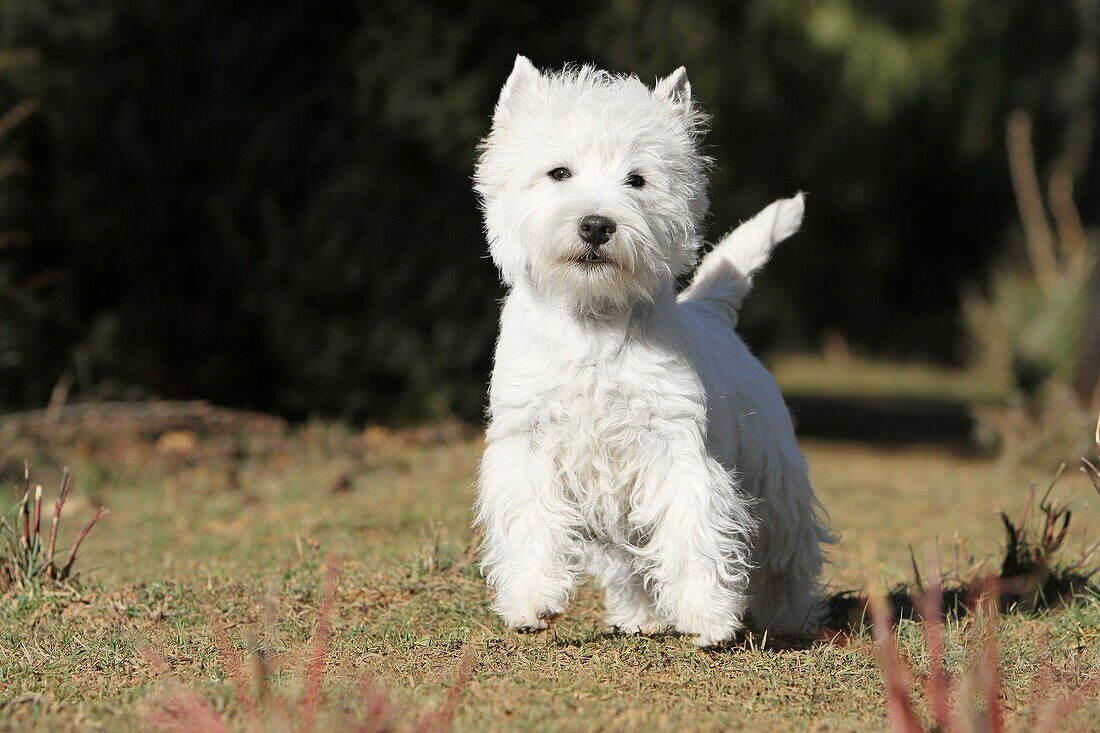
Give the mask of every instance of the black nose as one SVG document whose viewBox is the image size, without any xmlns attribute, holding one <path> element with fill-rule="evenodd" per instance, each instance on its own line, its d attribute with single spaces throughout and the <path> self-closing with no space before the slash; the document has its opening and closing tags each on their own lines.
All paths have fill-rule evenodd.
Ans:
<svg viewBox="0 0 1100 733">
<path fill-rule="evenodd" d="M 587 243 L 593 246 L 598 246 L 607 242 L 616 230 L 616 224 L 611 218 L 595 215 L 587 215 L 580 220 L 579 229 L 580 237 Z"/>
</svg>

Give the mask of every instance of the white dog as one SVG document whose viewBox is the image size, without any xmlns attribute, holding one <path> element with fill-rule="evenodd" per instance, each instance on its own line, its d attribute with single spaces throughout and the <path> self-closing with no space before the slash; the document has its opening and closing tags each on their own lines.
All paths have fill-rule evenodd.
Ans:
<svg viewBox="0 0 1100 733">
<path fill-rule="evenodd" d="M 778 201 L 730 234 L 702 261 L 691 285 L 677 297 L 676 278 L 690 273 L 698 260 L 701 221 L 708 210 L 706 159 L 698 150 L 703 116 L 692 106 L 689 81 L 682 67 L 650 89 L 633 76 L 616 76 L 587 66 L 543 75 L 520 55 L 496 105 L 491 131 L 483 143 L 474 181 L 484 209 L 490 252 L 510 290 L 503 309 L 490 391 L 490 419 L 480 477 L 477 521 L 485 528 L 484 572 L 496 596 L 494 608 L 511 628 L 536 631 L 565 607 L 583 572 L 592 572 L 606 590 L 606 622 L 626 632 L 673 630 L 693 635 L 702 647 L 731 639 L 747 613 L 754 624 L 774 632 L 803 633 L 818 624 L 821 544 L 831 538 L 816 515 L 817 505 L 787 410 L 775 382 L 734 332 L 738 307 L 775 245 L 799 229 L 804 207 L 802 196 Z"/>
</svg>

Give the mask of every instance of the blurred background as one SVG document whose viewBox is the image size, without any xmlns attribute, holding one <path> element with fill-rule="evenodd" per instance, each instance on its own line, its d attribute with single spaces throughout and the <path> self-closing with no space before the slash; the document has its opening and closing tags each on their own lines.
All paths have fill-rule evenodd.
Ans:
<svg viewBox="0 0 1100 733">
<path fill-rule="evenodd" d="M 517 51 L 544 68 L 584 61 L 651 80 L 685 64 L 697 99 L 712 117 L 707 151 L 716 158 L 708 236 L 713 239 L 775 198 L 803 189 L 811 194 L 804 231 L 780 249 L 744 310 L 743 335 L 776 372 L 807 432 L 971 436 L 1027 453 L 1035 424 L 1070 422 L 1065 434 L 1077 436 L 1096 402 L 1100 354 L 1100 294 L 1094 273 L 1100 175 L 1097 129 L 1100 4 L 1095 0 L 818 0 L 534 2 L 387 0 L 270 3 L 199 0 L 0 0 L 0 410 L 5 412 L 101 400 L 198 399 L 298 418 L 314 415 L 388 424 L 480 416 L 502 292 L 486 250 L 470 179 L 477 143 Z"/>
</svg>

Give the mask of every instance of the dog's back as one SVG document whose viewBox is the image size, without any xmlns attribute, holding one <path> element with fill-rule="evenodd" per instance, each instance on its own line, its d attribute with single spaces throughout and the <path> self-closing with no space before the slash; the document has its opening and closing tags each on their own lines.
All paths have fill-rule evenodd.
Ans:
<svg viewBox="0 0 1100 733">
<path fill-rule="evenodd" d="M 818 544 L 834 540 L 817 517 L 820 509 L 810 483 L 807 467 L 797 444 L 792 421 L 777 384 L 762 363 L 754 357 L 735 331 L 738 308 L 751 288 L 753 275 L 766 263 L 777 244 L 797 231 L 805 208 L 802 195 L 776 202 L 723 238 L 701 264 L 690 287 L 680 297 L 678 307 L 690 340 L 696 369 L 706 393 L 708 451 L 739 477 L 739 490 L 758 502 L 754 511 L 761 519 L 752 553 L 759 570 L 753 575 L 751 616 L 762 627 L 790 631 L 813 627 L 821 608 L 814 607 L 816 582 L 823 560 Z"/>
</svg>

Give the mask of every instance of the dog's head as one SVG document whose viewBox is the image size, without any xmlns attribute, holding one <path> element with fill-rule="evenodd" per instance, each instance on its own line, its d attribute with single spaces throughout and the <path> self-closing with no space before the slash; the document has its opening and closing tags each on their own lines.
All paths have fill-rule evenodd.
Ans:
<svg viewBox="0 0 1100 733">
<path fill-rule="evenodd" d="M 693 108 L 686 72 L 682 67 L 650 89 L 634 76 L 618 76 L 586 66 L 543 75 L 524 57 L 518 56 L 513 70 L 502 89 L 489 135 L 482 142 L 474 186 L 482 201 L 490 251 L 507 284 L 525 281 L 543 296 L 577 310 L 594 313 L 625 309 L 641 300 L 651 300 L 676 277 L 690 271 L 697 258 L 700 222 L 708 210 L 706 171 L 708 160 L 698 150 L 703 117 Z"/>
</svg>

